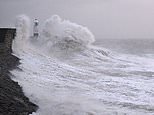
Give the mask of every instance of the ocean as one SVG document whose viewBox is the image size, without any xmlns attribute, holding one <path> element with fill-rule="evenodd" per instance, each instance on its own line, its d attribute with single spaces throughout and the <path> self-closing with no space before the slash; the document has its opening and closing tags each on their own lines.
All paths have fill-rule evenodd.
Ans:
<svg viewBox="0 0 154 115">
<path fill-rule="evenodd" d="M 110 49 L 114 51 L 127 54 L 142 55 L 147 54 L 145 55 L 150 54 L 154 54 L 154 39 L 142 38 L 134 39 L 136 38 L 132 39 L 134 38 L 126 39 L 127 38 L 123 39 L 118 39 L 114 38 L 116 39 L 102 39 L 104 40 L 100 39 L 96 40 L 96 42 L 94 44 L 98 46 L 104 47 L 108 49 Z"/>
<path fill-rule="evenodd" d="M 88 29 L 67 21 L 61 21 L 58 16 L 53 16 L 52 19 L 47 20 L 45 28 L 42 32 L 42 34 L 39 38 L 27 37 L 28 30 L 26 25 L 25 27 L 26 18 L 22 16 L 19 21 L 19 27 L 17 24 L 17 36 L 13 44 L 13 53 L 21 59 L 19 67 L 11 72 L 13 76 L 12 79 L 18 82 L 23 88 L 25 95 L 29 97 L 31 101 L 39 106 L 39 108 L 36 113 L 32 113 L 31 115 L 153 115 L 154 113 L 154 52 L 153 47 L 154 40 L 146 39 L 97 39 L 94 43 L 93 36 Z"/>
</svg>

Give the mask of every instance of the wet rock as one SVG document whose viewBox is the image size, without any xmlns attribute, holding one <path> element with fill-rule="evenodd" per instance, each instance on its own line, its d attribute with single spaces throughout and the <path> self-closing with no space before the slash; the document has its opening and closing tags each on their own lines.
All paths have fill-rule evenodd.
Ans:
<svg viewBox="0 0 154 115">
<path fill-rule="evenodd" d="M 30 100 L 26 97 L 25 97 L 21 87 L 18 84 L 18 83 L 10 79 L 10 75 L 9 70 L 16 68 L 19 63 L 19 59 L 16 57 L 8 53 L 0 53 L 0 115 L 27 115 L 31 113 L 36 111 L 38 107 L 36 105 L 29 101 Z"/>
</svg>

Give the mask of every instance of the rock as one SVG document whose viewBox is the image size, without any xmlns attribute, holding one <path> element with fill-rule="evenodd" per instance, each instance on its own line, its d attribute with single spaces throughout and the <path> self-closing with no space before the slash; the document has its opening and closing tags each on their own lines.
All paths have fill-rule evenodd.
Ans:
<svg viewBox="0 0 154 115">
<path fill-rule="evenodd" d="M 9 70 L 16 68 L 19 63 L 19 59 L 16 57 L 8 53 L 0 53 L 0 115 L 28 115 L 37 110 L 38 106 L 29 101 L 30 100 L 26 97 L 25 97 L 21 87 L 18 84 L 18 83 L 12 80 L 11 81 Z"/>
</svg>

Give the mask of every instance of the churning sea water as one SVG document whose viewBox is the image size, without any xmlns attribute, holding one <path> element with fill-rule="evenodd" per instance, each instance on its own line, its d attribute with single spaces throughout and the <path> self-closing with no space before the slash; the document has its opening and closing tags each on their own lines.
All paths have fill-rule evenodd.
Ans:
<svg viewBox="0 0 154 115">
<path fill-rule="evenodd" d="M 153 115 L 154 113 L 154 59 L 153 46 L 152 44 L 153 40 L 149 40 L 150 42 L 146 40 L 109 40 L 101 39 L 92 44 L 93 38 L 87 29 L 69 22 L 61 22 L 59 18 L 53 16 L 52 19 L 47 21 L 48 27 L 43 31 L 44 33 L 41 37 L 41 39 L 25 39 L 25 34 L 21 31 L 16 32 L 19 34 L 15 39 L 13 47 L 14 54 L 20 58 L 21 63 L 17 69 L 11 71 L 14 80 L 19 82 L 23 89 L 26 95 L 30 98 L 32 102 L 36 103 L 39 107 L 38 111 L 31 115 Z M 19 30 L 24 30 L 22 21 L 26 21 L 20 18 Z M 89 42 L 88 36 L 91 38 Z M 53 37 L 56 42 L 53 42 Z M 54 36 L 53 33 L 57 33 Z"/>
<path fill-rule="evenodd" d="M 98 39 L 94 44 L 98 46 L 104 47 L 120 53 L 131 54 L 137 55 L 144 56 L 148 54 L 149 56 L 150 54 L 153 55 L 154 53 L 154 39 L 148 39 L 144 38 L 138 39 L 132 38 L 130 39 L 105 39 L 101 40 L 103 39 Z"/>
</svg>

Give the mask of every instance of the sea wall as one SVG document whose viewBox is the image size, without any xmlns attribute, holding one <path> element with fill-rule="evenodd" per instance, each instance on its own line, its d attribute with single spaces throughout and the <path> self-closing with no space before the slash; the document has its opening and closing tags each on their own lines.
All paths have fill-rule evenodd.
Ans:
<svg viewBox="0 0 154 115">
<path fill-rule="evenodd" d="M 14 38 L 16 34 L 16 29 L 14 28 L 0 28 L 0 52 L 12 52 L 12 41 Z"/>
<path fill-rule="evenodd" d="M 29 100 L 24 94 L 21 87 L 19 86 L 17 82 L 15 82 L 10 78 L 11 74 L 10 75 L 9 70 L 17 68 L 17 67 L 19 64 L 19 59 L 11 54 L 12 50 L 12 40 L 14 39 L 16 31 L 16 29 L 2 28 L 0 28 L 0 115 L 28 115 L 33 112 L 37 110 L 38 106 L 34 104 L 29 101 Z"/>
</svg>

